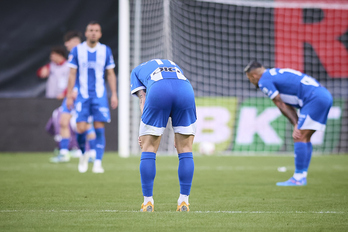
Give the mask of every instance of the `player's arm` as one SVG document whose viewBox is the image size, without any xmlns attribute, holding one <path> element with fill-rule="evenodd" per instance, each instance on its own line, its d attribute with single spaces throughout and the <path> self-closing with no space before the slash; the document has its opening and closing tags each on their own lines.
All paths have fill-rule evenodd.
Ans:
<svg viewBox="0 0 348 232">
<path fill-rule="evenodd" d="M 274 103 L 280 110 L 285 117 L 287 117 L 290 122 L 294 127 L 293 136 L 294 139 L 296 139 L 300 136 L 300 132 L 298 128 L 297 127 L 298 120 L 298 116 L 295 110 L 292 106 L 285 104 L 280 97 L 279 93 L 277 96 L 276 96 L 272 99 Z"/>
<path fill-rule="evenodd" d="M 274 104 L 279 108 L 283 115 L 287 117 L 292 125 L 296 125 L 298 121 L 298 116 L 295 110 L 292 106 L 285 104 L 280 97 L 279 93 L 273 100 Z"/>
<path fill-rule="evenodd" d="M 67 90 L 67 99 L 66 103 L 68 108 L 71 109 L 72 109 L 74 100 L 74 96 L 73 89 L 75 84 L 76 78 L 77 69 L 75 68 L 70 68 L 68 83 Z"/>
<path fill-rule="evenodd" d="M 138 97 L 140 101 L 139 100 L 139 104 L 140 108 L 142 114 L 143 112 L 144 106 L 146 98 L 146 91 L 145 93 L 144 89 L 142 89 L 138 91 L 137 90 L 136 94 Z"/>
<path fill-rule="evenodd" d="M 37 75 L 38 77 L 43 79 L 48 77 L 50 73 L 50 64 L 47 64 L 41 67 L 37 70 Z"/>
<path fill-rule="evenodd" d="M 117 90 L 117 86 L 116 75 L 113 68 L 109 69 L 107 69 L 107 77 L 109 85 L 111 92 L 111 105 L 112 109 L 116 109 L 118 105 Z"/>
</svg>

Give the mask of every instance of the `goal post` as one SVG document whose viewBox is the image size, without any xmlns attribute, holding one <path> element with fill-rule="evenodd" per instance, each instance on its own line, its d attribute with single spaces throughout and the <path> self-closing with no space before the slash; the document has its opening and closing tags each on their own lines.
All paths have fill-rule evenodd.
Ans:
<svg viewBox="0 0 348 232">
<path fill-rule="evenodd" d="M 130 112 L 130 79 L 129 81 L 130 66 L 129 55 L 130 51 L 129 32 L 130 32 L 129 7 L 129 0 L 119 0 L 119 21 L 118 28 L 119 26 L 118 52 L 119 50 L 118 59 L 118 92 L 119 96 L 118 115 L 118 152 L 120 157 L 129 157 L 130 153 L 130 122 L 129 118 Z"/>
</svg>

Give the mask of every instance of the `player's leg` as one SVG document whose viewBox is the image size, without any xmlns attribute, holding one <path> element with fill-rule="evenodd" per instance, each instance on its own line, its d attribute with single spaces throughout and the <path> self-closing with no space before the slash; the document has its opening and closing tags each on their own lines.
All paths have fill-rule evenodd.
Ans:
<svg viewBox="0 0 348 232">
<path fill-rule="evenodd" d="M 88 154 L 89 158 L 89 162 L 94 162 L 96 157 L 96 135 L 95 130 L 93 124 L 89 123 L 88 124 L 88 128 L 86 134 L 87 143 L 89 146 Z"/>
<path fill-rule="evenodd" d="M 297 181 L 306 180 L 303 178 L 307 178 L 307 172 L 311 158 L 312 152 L 312 148 L 310 140 L 311 137 L 315 131 L 316 130 L 300 130 L 301 135 L 300 138 L 294 140 L 294 151 L 295 155 L 294 159 L 295 167 L 294 178 Z"/>
<path fill-rule="evenodd" d="M 82 154 L 79 161 L 78 169 L 80 173 L 85 173 L 88 169 L 88 159 L 89 157 L 85 154 L 86 138 L 87 131 L 88 127 L 88 119 L 90 112 L 89 107 L 90 109 L 90 100 L 88 99 L 84 99 L 80 96 L 78 96 L 75 103 L 75 107 L 77 115 L 76 120 L 76 134 L 77 142 L 82 153 Z"/>
<path fill-rule="evenodd" d="M 178 154 L 179 162 L 178 171 L 178 175 L 180 187 L 180 195 L 178 200 L 178 204 L 177 211 L 189 211 L 189 197 L 191 189 L 193 176 L 194 172 L 194 164 L 192 151 L 192 147 L 194 135 L 186 135 L 175 133 L 175 142 Z"/>
<path fill-rule="evenodd" d="M 80 149 L 81 149 L 83 155 L 85 153 L 86 145 L 86 137 L 88 125 L 89 124 L 85 121 L 81 121 L 76 123 L 77 133 L 76 132 L 77 140 L 78 144 Z"/>
<path fill-rule="evenodd" d="M 150 212 L 154 211 L 153 189 L 154 181 L 156 174 L 156 154 L 161 140 L 161 136 L 148 135 L 144 135 L 139 137 L 142 149 L 142 151 L 139 169 L 140 169 L 140 173 L 142 190 L 144 198 L 144 202 L 143 202 L 141 207 L 141 211 L 146 211 Z"/>
<path fill-rule="evenodd" d="M 277 183 L 278 186 L 302 186 L 307 184 L 307 178 L 308 168 L 311 160 L 312 154 L 312 145 L 310 140 L 312 136 L 316 130 L 324 131 L 327 120 L 328 113 L 332 105 L 332 98 L 330 93 L 324 88 L 319 88 L 313 92 L 312 98 L 304 105 L 300 112 L 300 115 L 298 123 L 298 128 L 300 131 L 300 137 L 294 140 L 294 154 L 295 171 L 293 177 L 286 181 Z"/>
<path fill-rule="evenodd" d="M 68 155 L 69 151 L 69 146 L 70 136 L 70 129 L 69 125 L 71 117 L 71 114 L 67 112 L 63 112 L 61 115 L 60 120 L 60 133 L 61 137 L 60 146 L 60 154 L 64 155 Z"/>
<path fill-rule="evenodd" d="M 104 122 L 100 122 L 96 121 L 95 120 L 94 125 L 96 137 L 96 142 L 95 147 L 96 153 L 96 157 L 94 162 L 92 171 L 95 173 L 104 173 L 104 170 L 102 166 L 102 161 L 105 149 L 105 133 Z"/>
<path fill-rule="evenodd" d="M 166 86 L 167 80 L 162 80 L 155 83 L 147 93 L 147 97 L 145 103 L 140 125 L 139 132 L 140 142 L 142 150 L 140 165 L 140 172 L 142 188 L 144 199 L 141 207 L 141 211 L 154 211 L 153 189 L 153 185 L 156 173 L 156 155 L 162 135 L 166 127 L 171 110 L 172 100 L 170 94 L 163 94 L 163 91 L 166 90 Z"/>
<path fill-rule="evenodd" d="M 175 91 L 177 95 L 173 105 L 173 109 L 171 113 L 173 129 L 175 133 L 175 142 L 178 154 L 179 162 L 178 171 L 178 175 L 180 187 L 180 195 L 178 201 L 177 211 L 189 211 L 189 203 L 188 199 L 190 194 L 192 183 L 193 176 L 194 172 L 194 164 L 192 150 L 192 146 L 196 128 L 196 110 L 194 97 L 194 93 L 191 85 L 187 82 L 181 80 L 177 80 L 172 83 L 175 85 Z"/>
<path fill-rule="evenodd" d="M 85 173 L 88 169 L 88 160 L 89 158 L 85 151 L 86 143 L 86 137 L 88 125 L 89 124 L 85 121 L 81 121 L 76 123 L 77 130 L 76 135 L 77 141 L 82 154 L 80 157 L 78 168 L 79 172 L 81 173 Z"/>
<path fill-rule="evenodd" d="M 50 161 L 55 163 L 66 162 L 70 162 L 69 146 L 71 133 L 70 135 L 70 129 L 69 125 L 71 116 L 70 111 L 67 107 L 66 104 L 66 100 L 65 98 L 59 110 L 60 114 L 58 114 L 59 118 L 58 120 L 60 140 L 59 143 L 59 154 L 55 157 L 51 157 Z"/>
<path fill-rule="evenodd" d="M 103 97 L 99 98 L 96 97 L 91 99 L 91 116 L 93 116 L 95 133 L 96 133 L 96 158 L 93 167 L 92 171 L 95 173 L 104 173 L 104 170 L 102 166 L 102 160 L 104 155 L 105 147 L 105 123 L 111 121 L 109 108 L 108 104 L 108 100 L 106 94 Z"/>
</svg>

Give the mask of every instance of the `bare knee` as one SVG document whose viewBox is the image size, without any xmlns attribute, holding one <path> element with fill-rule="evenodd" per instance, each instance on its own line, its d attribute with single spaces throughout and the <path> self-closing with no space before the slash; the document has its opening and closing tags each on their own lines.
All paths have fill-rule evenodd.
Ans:
<svg viewBox="0 0 348 232">
<path fill-rule="evenodd" d="M 139 144 L 142 150 L 142 152 L 150 152 L 157 153 L 158 148 L 160 143 L 161 137 L 161 136 L 148 135 L 144 135 L 139 137 Z"/>
<path fill-rule="evenodd" d="M 59 121 L 59 124 L 61 128 L 67 128 L 69 127 L 70 119 L 71 118 L 70 114 L 62 114 Z"/>
<path fill-rule="evenodd" d="M 194 138 L 194 135 L 185 135 L 176 133 L 175 136 L 175 140 L 176 148 L 179 155 L 181 153 L 192 152 L 192 146 Z"/>
<path fill-rule="evenodd" d="M 300 130 L 301 134 L 301 135 L 298 139 L 294 139 L 294 142 L 302 142 L 306 143 L 310 142 L 311 137 L 315 131 L 316 130 Z"/>
</svg>

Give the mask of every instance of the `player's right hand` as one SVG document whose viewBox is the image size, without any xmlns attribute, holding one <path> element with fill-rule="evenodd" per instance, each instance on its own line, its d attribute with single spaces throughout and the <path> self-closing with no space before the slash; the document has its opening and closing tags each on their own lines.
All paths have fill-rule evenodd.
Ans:
<svg viewBox="0 0 348 232">
<path fill-rule="evenodd" d="M 141 149 L 142 149 L 142 142 L 139 136 L 138 139 L 138 143 Z"/>
<path fill-rule="evenodd" d="M 67 99 L 66 104 L 69 110 L 71 110 L 73 107 L 74 102 L 72 97 L 67 97 Z"/>
</svg>

